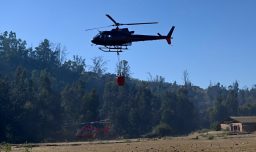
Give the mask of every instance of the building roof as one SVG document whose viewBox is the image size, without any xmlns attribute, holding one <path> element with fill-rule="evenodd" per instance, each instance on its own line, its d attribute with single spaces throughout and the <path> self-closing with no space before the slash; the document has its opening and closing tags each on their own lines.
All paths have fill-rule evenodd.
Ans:
<svg viewBox="0 0 256 152">
<path fill-rule="evenodd" d="M 256 123 L 256 116 L 231 116 L 230 118 L 238 122 L 243 123 Z"/>
</svg>

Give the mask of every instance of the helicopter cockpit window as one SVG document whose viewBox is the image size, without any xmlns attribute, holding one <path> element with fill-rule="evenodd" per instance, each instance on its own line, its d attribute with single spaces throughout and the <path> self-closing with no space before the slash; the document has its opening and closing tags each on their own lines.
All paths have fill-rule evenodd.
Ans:
<svg viewBox="0 0 256 152">
<path fill-rule="evenodd" d="M 95 36 L 93 37 L 95 38 L 100 38 L 100 33 L 99 33 Z"/>
</svg>

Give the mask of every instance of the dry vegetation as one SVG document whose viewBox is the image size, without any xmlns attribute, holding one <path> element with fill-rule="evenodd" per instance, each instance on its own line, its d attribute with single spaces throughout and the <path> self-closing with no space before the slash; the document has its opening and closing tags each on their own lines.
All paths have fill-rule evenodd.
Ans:
<svg viewBox="0 0 256 152">
<path fill-rule="evenodd" d="M 88 142 L 59 143 L 37 144 L 31 144 L 32 149 L 26 149 L 21 145 L 12 145 L 12 151 L 17 152 L 23 152 L 27 151 L 38 152 L 145 152 L 194 152 L 244 152 L 256 152 L 256 134 L 246 135 L 236 135 L 230 136 L 223 133 L 216 133 L 210 132 L 208 133 L 197 133 L 184 137 L 163 138 L 159 139 L 142 139 L 120 140 Z"/>
</svg>

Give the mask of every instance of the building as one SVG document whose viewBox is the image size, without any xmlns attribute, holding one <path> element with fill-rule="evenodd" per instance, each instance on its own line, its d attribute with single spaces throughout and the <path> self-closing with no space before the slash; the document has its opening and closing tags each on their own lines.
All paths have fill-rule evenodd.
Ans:
<svg viewBox="0 0 256 152">
<path fill-rule="evenodd" d="M 256 116 L 235 116 L 237 117 L 231 116 L 220 123 L 220 126 L 219 126 L 221 130 L 225 130 L 233 132 L 250 133 L 256 131 Z"/>
</svg>

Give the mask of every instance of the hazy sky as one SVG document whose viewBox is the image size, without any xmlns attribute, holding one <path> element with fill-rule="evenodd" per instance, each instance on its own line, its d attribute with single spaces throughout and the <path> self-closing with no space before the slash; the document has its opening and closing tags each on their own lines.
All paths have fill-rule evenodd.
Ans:
<svg viewBox="0 0 256 152">
<path fill-rule="evenodd" d="M 145 80 L 149 79 L 149 72 L 154 76 L 159 75 L 165 77 L 167 82 L 172 82 L 176 81 L 180 84 L 183 83 L 182 73 L 187 69 L 192 84 L 206 88 L 212 81 L 212 85 L 218 82 L 227 86 L 237 80 L 240 84 L 240 88 L 246 87 L 252 87 L 256 82 L 256 70 L 255 66 L 256 52 L 256 1 L 254 0 L 72 0 L 0 0 L 1 4 L 0 27 L 0 32 L 7 31 L 13 31 L 17 33 L 17 37 L 27 41 L 29 47 L 36 47 L 45 37 L 54 43 L 61 43 L 68 51 L 67 59 L 75 55 L 79 55 L 86 59 L 86 63 L 90 66 L 92 57 L 101 56 L 107 61 L 107 72 L 115 73 L 115 66 L 117 62 L 117 57 L 115 53 L 107 53 L 99 51 L 97 46 L 91 46 L 91 38 L 99 32 L 93 31 L 85 32 L 85 29 L 113 24 L 104 14 L 109 14 L 117 21 L 122 23 L 137 22 L 147 22 L 156 21 L 160 23 L 155 25 L 129 26 L 130 30 L 134 30 L 138 34 L 167 34 L 173 24 L 176 26 L 173 36 L 173 45 L 169 46 L 165 40 L 133 43 L 129 50 L 121 54 L 121 59 L 128 60 L 131 67 L 132 77 Z"/>
</svg>

